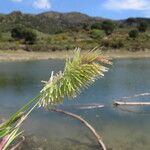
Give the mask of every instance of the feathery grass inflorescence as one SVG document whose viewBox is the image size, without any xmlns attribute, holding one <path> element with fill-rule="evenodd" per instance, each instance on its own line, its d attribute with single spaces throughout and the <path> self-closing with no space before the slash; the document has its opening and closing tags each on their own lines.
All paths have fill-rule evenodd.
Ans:
<svg viewBox="0 0 150 150">
<path fill-rule="evenodd" d="M 97 50 L 95 50 L 89 51 L 85 53 L 81 53 L 80 49 L 77 49 L 73 58 L 66 61 L 65 67 L 63 72 L 59 72 L 58 74 L 54 75 L 52 71 L 52 73 L 49 81 L 45 82 L 45 86 L 44 87 L 41 91 L 41 98 L 39 104 L 41 106 L 46 107 L 60 103 L 62 103 L 65 97 L 72 98 L 72 97 L 76 97 L 76 95 L 80 93 L 80 92 L 83 87 L 87 87 L 100 77 L 104 76 L 104 72 L 108 71 L 108 68 L 103 65 L 107 64 L 111 64 L 111 62 L 106 58 L 101 56 L 101 53 Z"/>
<path fill-rule="evenodd" d="M 76 97 L 81 91 L 83 87 L 84 88 L 87 87 L 100 77 L 104 76 L 104 72 L 108 71 L 108 68 L 104 66 L 107 64 L 111 64 L 111 62 L 106 58 L 101 56 L 101 55 L 100 51 L 94 49 L 85 53 L 80 53 L 80 49 L 76 49 L 75 55 L 71 60 L 71 58 L 67 60 L 66 61 L 65 67 L 63 72 L 60 72 L 55 75 L 52 71 L 51 76 L 49 81 L 44 81 L 45 85 L 38 95 L 36 97 L 32 99 L 15 113 L 7 120 L 1 124 L 0 125 L 0 150 L 7 150 L 10 145 L 22 132 L 19 131 L 21 126 L 26 119 L 27 119 L 29 115 L 38 105 L 44 107 L 49 107 L 63 102 L 65 97 L 72 98 Z"/>
</svg>

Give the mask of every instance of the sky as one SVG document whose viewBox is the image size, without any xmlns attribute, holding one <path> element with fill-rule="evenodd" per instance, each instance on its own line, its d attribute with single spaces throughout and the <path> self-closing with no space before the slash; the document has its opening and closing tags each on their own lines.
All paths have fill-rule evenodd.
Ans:
<svg viewBox="0 0 150 150">
<path fill-rule="evenodd" d="M 0 13 L 9 13 L 13 11 L 21 11 L 25 13 L 33 13 L 35 14 L 47 11 L 69 12 L 73 12 L 72 11 L 84 13 L 90 16 L 94 16 L 106 18 L 115 19 L 123 19 L 131 17 L 145 17 L 150 18 L 150 0 L 0 0 Z"/>
</svg>

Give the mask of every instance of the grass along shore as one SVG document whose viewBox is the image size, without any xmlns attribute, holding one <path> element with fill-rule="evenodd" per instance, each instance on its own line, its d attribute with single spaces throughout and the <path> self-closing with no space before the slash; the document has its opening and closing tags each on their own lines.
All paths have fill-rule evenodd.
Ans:
<svg viewBox="0 0 150 150">
<path fill-rule="evenodd" d="M 73 56 L 74 52 L 73 50 L 71 51 L 64 51 L 46 52 L 29 52 L 21 50 L 15 51 L 9 51 L 1 50 L 0 53 L 0 62 L 5 61 L 22 61 L 35 60 L 39 60 L 56 59 L 65 59 Z M 111 50 L 113 51 L 102 52 L 103 55 L 112 58 L 150 58 L 150 51 L 145 51 L 131 52 L 123 50 L 114 50 L 116 51 Z"/>
</svg>

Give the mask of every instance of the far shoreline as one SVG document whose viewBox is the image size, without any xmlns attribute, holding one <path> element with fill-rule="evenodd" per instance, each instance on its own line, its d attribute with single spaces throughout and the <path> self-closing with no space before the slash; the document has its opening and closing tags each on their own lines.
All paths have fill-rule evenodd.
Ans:
<svg viewBox="0 0 150 150">
<path fill-rule="evenodd" d="M 0 62 L 5 62 L 18 61 L 22 61 L 39 60 L 57 59 L 65 59 L 73 56 L 74 52 L 74 50 L 68 50 L 70 51 L 64 50 L 65 51 L 43 52 L 32 52 L 34 51 L 29 52 L 21 50 L 14 51 L 10 50 L 0 50 Z M 131 52 L 126 50 L 111 50 L 109 51 L 105 51 L 107 52 L 102 51 L 102 55 L 109 57 L 113 59 L 137 58 L 150 58 L 150 50 L 144 51 Z"/>
</svg>

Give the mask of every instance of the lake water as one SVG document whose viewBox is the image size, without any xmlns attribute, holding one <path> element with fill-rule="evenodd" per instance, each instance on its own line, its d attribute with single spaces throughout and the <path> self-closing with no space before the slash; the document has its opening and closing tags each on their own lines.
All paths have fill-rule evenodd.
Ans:
<svg viewBox="0 0 150 150">
<path fill-rule="evenodd" d="M 97 80 L 95 84 L 85 90 L 73 101 L 65 101 L 64 105 L 61 108 L 80 115 L 92 124 L 103 138 L 104 143 L 112 150 L 150 150 L 150 107 L 138 107 L 126 108 L 130 111 L 124 111 L 112 106 L 113 101 L 122 97 L 141 93 L 150 92 L 150 59 L 118 59 L 113 61 L 113 65 L 107 74 L 106 73 L 104 78 Z M 56 113 L 48 112 L 40 108 L 33 112 L 29 119 L 24 123 L 24 134 L 31 138 L 31 142 L 22 147 L 22 150 L 28 150 L 35 146 L 41 147 L 45 150 L 98 150 L 97 142 L 88 129 L 84 127 L 81 123 L 71 118 Z M 64 61 L 58 60 L 48 60 L 44 61 L 13 62 L 0 62 L 0 118 L 6 118 L 38 93 L 42 87 L 41 80 L 48 80 L 52 69 L 56 72 L 63 69 Z M 105 104 L 105 108 L 85 109 L 79 109 L 80 106 L 89 105 L 94 103 Z M 150 100 L 150 96 L 138 97 L 131 100 L 133 101 L 146 101 Z"/>
</svg>

